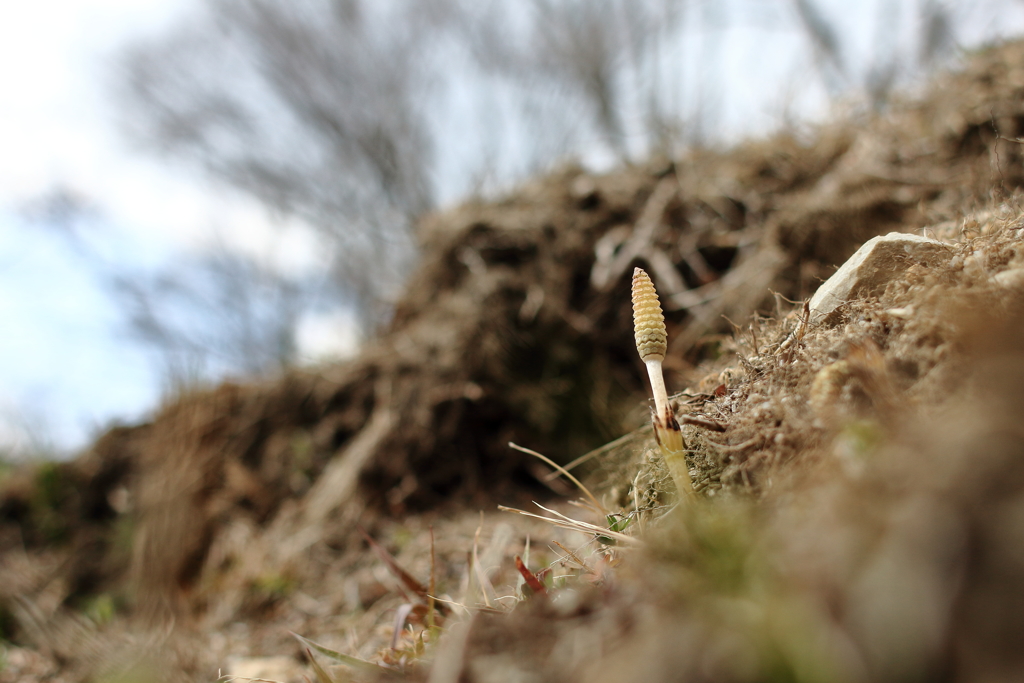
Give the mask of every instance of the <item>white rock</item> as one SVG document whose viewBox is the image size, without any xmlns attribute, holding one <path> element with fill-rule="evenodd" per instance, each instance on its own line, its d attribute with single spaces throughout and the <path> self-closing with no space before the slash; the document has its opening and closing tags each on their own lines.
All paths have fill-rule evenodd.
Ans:
<svg viewBox="0 0 1024 683">
<path fill-rule="evenodd" d="M 890 281 L 915 264 L 929 265 L 947 261 L 952 255 L 953 247 L 933 239 L 915 235 L 895 232 L 873 238 L 865 243 L 840 269 L 821 285 L 809 303 L 811 324 L 820 323 L 841 305 L 849 301 L 880 295 Z"/>
</svg>

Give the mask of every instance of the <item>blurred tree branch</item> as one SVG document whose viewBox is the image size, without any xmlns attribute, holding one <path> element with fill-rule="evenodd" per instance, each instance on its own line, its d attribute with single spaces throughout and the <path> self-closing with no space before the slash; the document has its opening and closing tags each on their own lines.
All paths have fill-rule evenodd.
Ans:
<svg viewBox="0 0 1024 683">
<path fill-rule="evenodd" d="M 358 0 L 277 2 L 272 0 L 212 0 L 205 5 L 206 15 L 154 43 L 135 45 L 124 54 L 121 96 L 126 104 L 125 122 L 136 139 L 151 147 L 199 162 L 212 176 L 254 196 L 275 210 L 298 216 L 330 237 L 337 278 L 356 293 L 364 321 L 378 322 L 393 292 L 381 284 L 401 280 L 413 257 L 412 220 L 433 205 L 429 179 L 430 145 L 418 103 L 431 85 L 417 54 L 420 41 L 408 14 L 395 18 L 368 11 Z"/>
<path fill-rule="evenodd" d="M 67 188 L 57 187 L 27 204 L 22 211 L 36 223 L 56 232 L 57 236 L 72 249 L 110 295 L 127 334 L 141 342 L 154 355 L 168 384 L 181 385 L 226 375 L 261 376 L 295 364 L 298 359 L 297 333 L 300 320 L 310 314 L 345 306 L 349 298 L 332 281 L 315 272 L 289 274 L 266 259 L 234 248 L 219 240 L 211 241 L 201 251 L 176 253 L 162 265 L 149 268 L 111 258 L 99 247 L 112 239 L 102 210 L 86 197 Z"/>
<path fill-rule="evenodd" d="M 758 0 L 730 0 L 715 4 L 690 0 L 396 0 L 205 0 L 187 23 L 155 40 L 125 50 L 119 81 L 125 127 L 145 146 L 204 168 L 213 179 L 245 192 L 280 214 L 298 218 L 319 230 L 333 269 L 337 295 L 353 302 L 367 328 L 383 321 L 415 257 L 414 222 L 435 203 L 439 170 L 457 138 L 472 138 L 477 144 L 457 173 L 470 180 L 510 180 L 500 165 L 512 155 L 522 171 L 534 172 L 571 153 L 628 162 L 656 152 L 671 155 L 714 138 L 726 92 L 718 71 L 729 56 L 721 41 L 727 27 L 749 21 L 802 32 L 830 97 L 861 93 L 877 108 L 884 106 L 894 85 L 911 70 L 905 63 L 931 65 L 955 45 L 956 12 L 970 9 L 951 0 L 923 0 L 912 7 L 896 0 L 879 0 L 871 54 L 855 57 L 850 32 L 815 0 L 796 0 L 777 6 Z M 115 278 L 115 289 L 130 313 L 134 330 L 170 357 L 210 349 L 233 349 L 235 366 L 255 370 L 294 356 L 294 314 L 305 290 L 297 283 L 273 277 L 242 257 L 223 250 L 191 262 L 189 277 Z M 216 313 L 223 330 L 185 333 L 174 312 L 182 301 Z M 487 100 L 452 117 L 453 100 Z M 917 52 L 908 57 L 904 33 L 916 36 Z"/>
<path fill-rule="evenodd" d="M 875 8 L 877 13 L 871 50 L 864 62 L 863 74 L 858 76 L 849 61 L 851 34 L 842 24 L 842 18 L 830 19 L 820 6 L 820 0 L 791 0 L 798 24 L 812 48 L 814 63 L 831 98 L 836 100 L 852 88 L 860 88 L 874 109 L 881 109 L 887 102 L 901 74 L 909 74 L 913 63 L 926 71 L 951 53 L 957 41 L 954 31 L 954 16 L 958 11 L 962 16 L 971 11 L 971 3 L 939 0 L 921 0 L 916 7 L 916 16 L 907 21 L 907 4 L 898 0 L 881 0 Z M 913 54 L 901 54 L 901 49 L 907 46 L 906 24 L 910 26 L 911 36 L 918 44 L 916 59 Z"/>
</svg>

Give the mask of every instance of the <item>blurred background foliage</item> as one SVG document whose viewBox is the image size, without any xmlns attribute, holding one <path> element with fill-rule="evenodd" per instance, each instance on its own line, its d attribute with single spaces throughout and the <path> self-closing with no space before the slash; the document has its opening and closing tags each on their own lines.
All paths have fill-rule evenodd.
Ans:
<svg viewBox="0 0 1024 683">
<path fill-rule="evenodd" d="M 167 387 L 191 386 L 230 376 L 263 376 L 309 358 L 304 340 L 319 321 L 343 319 L 357 341 L 385 326 L 402 284 L 416 263 L 415 222 L 437 206 L 476 196 L 488 198 L 537 173 L 569 161 L 597 171 L 658 156 L 672 158 L 688 148 L 722 145 L 784 126 L 799 130 L 838 105 L 867 114 L 884 113 L 893 91 L 915 85 L 930 71 L 954 60 L 961 50 L 999 35 L 999 14 L 1017 0 L 876 0 L 854 6 L 821 0 L 200 0 L 173 25 L 122 47 L 106 88 L 120 129 L 133 145 L 186 170 L 200 172 L 212 191 L 249 197 L 265 210 L 263 247 L 245 249 L 245 237 L 228 239 L 212 226 L 204 247 L 155 263 L 112 258 L 96 215 L 104 209 L 58 186 L 25 209 L 57 232 L 99 281 L 119 312 L 119 327 L 144 346 Z M 284 244 L 303 243 L 303 258 L 287 260 Z"/>
</svg>

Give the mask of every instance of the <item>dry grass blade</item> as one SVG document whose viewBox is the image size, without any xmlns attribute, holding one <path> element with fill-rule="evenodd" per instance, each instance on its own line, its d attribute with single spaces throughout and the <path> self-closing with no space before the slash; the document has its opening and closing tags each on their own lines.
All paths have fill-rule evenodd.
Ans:
<svg viewBox="0 0 1024 683">
<path fill-rule="evenodd" d="M 294 632 L 289 632 L 303 645 L 341 663 L 363 670 L 379 672 L 385 668 L 376 664 L 348 655 L 343 654 L 325 647 Z"/>
<path fill-rule="evenodd" d="M 309 648 L 306 648 L 305 651 L 312 667 L 314 670 L 318 683 L 341 683 L 330 676 L 322 666 L 317 662 Z"/>
<path fill-rule="evenodd" d="M 542 479 L 545 481 L 550 481 L 561 475 L 563 471 L 569 471 L 594 458 L 619 449 L 631 441 L 638 440 L 638 436 L 637 432 L 631 432 L 615 440 L 586 453 L 578 457 L 558 470 L 547 475 Z"/>
<path fill-rule="evenodd" d="M 479 584 L 484 603 L 487 608 L 494 608 L 490 596 L 495 595 L 494 589 L 481 565 L 478 551 L 479 547 L 479 538 L 482 528 L 482 523 L 478 527 L 475 534 L 472 554 L 473 562 L 473 568 Z"/>
<path fill-rule="evenodd" d="M 567 504 L 587 511 L 607 517 L 611 514 L 606 512 L 602 509 L 595 508 L 592 504 L 582 500 L 567 500 Z"/>
<path fill-rule="evenodd" d="M 479 607 L 471 608 L 462 603 L 434 596 L 434 600 L 438 602 L 463 611 L 467 615 L 471 615 L 475 611 L 489 612 L 496 613 L 501 613 L 501 611 L 486 607 L 482 608 Z"/>
<path fill-rule="evenodd" d="M 399 565 L 396 559 L 385 549 L 376 542 L 361 525 L 356 524 L 356 528 L 371 548 L 385 564 L 394 576 L 400 580 L 408 589 L 416 594 L 427 602 L 429 593 L 428 589 Z"/>
<path fill-rule="evenodd" d="M 607 514 L 606 510 L 592 493 L 575 477 L 564 468 L 545 456 L 537 452 L 518 445 L 509 441 L 509 446 L 514 449 L 532 456 L 536 457 L 554 468 L 561 474 L 565 476 L 577 486 L 581 491 L 602 514 Z"/>
<path fill-rule="evenodd" d="M 429 529 L 430 533 L 430 567 L 429 590 L 427 597 L 428 603 L 427 624 L 429 629 L 433 630 L 436 626 L 435 619 L 435 608 L 439 609 L 436 605 L 434 596 L 436 593 L 436 564 L 435 543 L 433 527 L 432 524 Z"/>
<path fill-rule="evenodd" d="M 515 594 L 520 599 L 525 599 L 530 594 L 524 591 L 527 586 L 526 578 L 520 570 L 515 586 Z M 521 556 L 525 559 L 524 563 L 519 556 L 514 556 L 514 565 L 518 568 L 519 564 L 529 565 L 530 559 L 530 536 L 528 533 L 525 540 L 523 555 Z"/>
<path fill-rule="evenodd" d="M 510 512 L 542 520 L 558 527 L 576 531 L 586 534 L 592 534 L 613 539 L 619 542 L 631 545 L 640 545 L 639 539 L 592 524 L 573 519 L 537 504 L 543 510 L 557 516 L 559 518 L 552 518 L 505 506 L 498 506 L 499 510 Z"/>
<path fill-rule="evenodd" d="M 578 565 L 582 569 L 589 571 L 589 568 L 583 559 L 579 557 L 577 553 L 568 548 L 564 545 L 556 540 L 552 540 L 553 543 L 566 554 L 567 558 Z"/>
</svg>

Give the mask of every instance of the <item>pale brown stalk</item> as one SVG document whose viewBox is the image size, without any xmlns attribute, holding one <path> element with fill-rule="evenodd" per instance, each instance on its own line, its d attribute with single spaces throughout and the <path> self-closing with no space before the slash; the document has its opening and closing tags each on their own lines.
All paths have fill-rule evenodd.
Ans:
<svg viewBox="0 0 1024 683">
<path fill-rule="evenodd" d="M 634 271 L 632 282 L 632 297 L 635 341 L 640 358 L 646 365 L 655 403 L 652 420 L 655 436 L 672 477 L 681 495 L 692 493 L 692 483 L 685 457 L 686 447 L 672 406 L 669 401 L 663 375 L 662 363 L 667 352 L 667 331 L 658 295 L 650 278 L 644 270 L 638 267 Z"/>
</svg>

